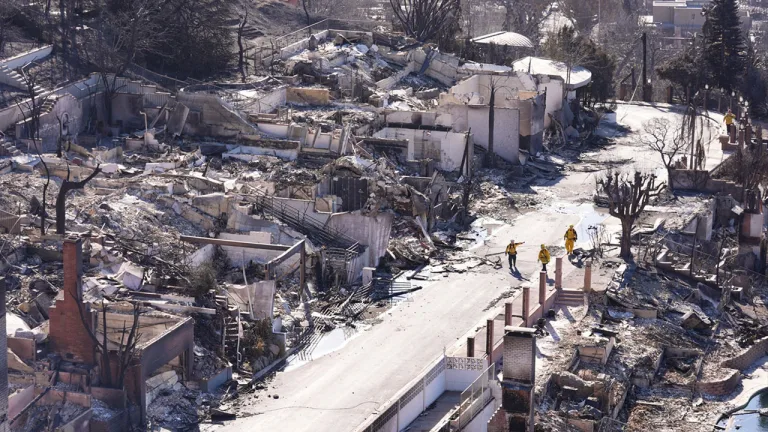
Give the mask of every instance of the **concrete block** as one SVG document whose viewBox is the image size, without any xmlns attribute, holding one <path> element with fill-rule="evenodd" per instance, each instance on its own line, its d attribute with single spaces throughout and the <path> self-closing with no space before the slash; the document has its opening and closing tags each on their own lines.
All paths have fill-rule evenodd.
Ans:
<svg viewBox="0 0 768 432">
<path fill-rule="evenodd" d="M 372 282 L 375 269 L 374 267 L 364 267 L 363 270 L 362 275 L 362 279 L 363 285 L 366 285 Z"/>
<path fill-rule="evenodd" d="M 286 99 L 288 103 L 294 103 L 312 105 L 327 105 L 329 102 L 330 94 L 328 88 L 312 88 L 290 87 L 286 89 Z"/>
<path fill-rule="evenodd" d="M 174 371 L 167 371 L 149 378 L 146 381 L 147 388 L 153 389 L 162 386 L 162 385 L 171 386 L 178 382 L 178 374 Z"/>
<path fill-rule="evenodd" d="M 223 193 L 219 192 L 197 196 L 192 199 L 192 205 L 204 213 L 214 217 L 219 217 L 223 213 L 227 213 L 229 205 L 229 197 Z"/>
<path fill-rule="evenodd" d="M 591 292 L 591 276 L 592 266 L 591 262 L 587 262 L 585 267 L 584 280 L 584 288 L 583 288 L 586 293 Z"/>
<path fill-rule="evenodd" d="M 15 354 L 11 348 L 7 348 L 7 359 L 8 369 L 24 373 L 34 373 L 34 369 L 23 362 L 20 357 Z"/>
<path fill-rule="evenodd" d="M 128 288 L 132 290 L 137 290 L 141 288 L 145 271 L 145 269 L 129 262 L 124 262 L 121 267 L 116 277 Z"/>
<path fill-rule="evenodd" d="M 523 326 L 529 326 L 529 320 L 528 318 L 531 311 L 530 308 L 530 287 L 523 287 Z"/>
<path fill-rule="evenodd" d="M 493 352 L 494 338 L 494 319 L 488 319 L 486 323 L 486 355 L 490 358 Z"/>
</svg>

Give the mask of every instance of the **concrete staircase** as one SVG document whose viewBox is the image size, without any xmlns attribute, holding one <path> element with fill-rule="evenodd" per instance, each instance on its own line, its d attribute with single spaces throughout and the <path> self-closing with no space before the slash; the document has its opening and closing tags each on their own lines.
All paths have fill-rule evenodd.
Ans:
<svg viewBox="0 0 768 432">
<path fill-rule="evenodd" d="M 9 157 L 19 156 L 23 154 L 16 146 L 12 141 L 2 138 L 0 141 L 0 156 Z"/>
<path fill-rule="evenodd" d="M 581 290 L 563 289 L 558 291 L 557 298 L 555 304 L 563 306 L 573 306 L 575 307 L 584 305 L 584 292 Z"/>
<path fill-rule="evenodd" d="M 10 86 L 23 90 L 28 90 L 27 85 L 23 78 L 21 74 L 11 69 L 5 65 L 0 65 L 0 82 L 3 82 Z M 34 87 L 35 95 L 37 96 L 43 93 L 47 90 L 40 85 L 35 85 Z"/>
</svg>

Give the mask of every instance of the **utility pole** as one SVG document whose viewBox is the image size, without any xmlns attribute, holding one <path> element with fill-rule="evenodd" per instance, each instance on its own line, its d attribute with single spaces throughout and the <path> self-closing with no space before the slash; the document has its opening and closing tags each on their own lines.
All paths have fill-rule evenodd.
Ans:
<svg viewBox="0 0 768 432">
<path fill-rule="evenodd" d="M 601 0 L 598 0 L 598 20 L 597 18 L 598 24 L 598 41 L 602 41 L 601 35 L 603 32 L 601 20 Z"/>
<path fill-rule="evenodd" d="M 646 32 L 643 32 L 641 39 L 642 40 L 643 58 L 642 80 L 643 92 L 643 101 L 648 101 L 649 99 L 648 88 L 649 86 L 647 78 L 647 36 Z"/>
</svg>

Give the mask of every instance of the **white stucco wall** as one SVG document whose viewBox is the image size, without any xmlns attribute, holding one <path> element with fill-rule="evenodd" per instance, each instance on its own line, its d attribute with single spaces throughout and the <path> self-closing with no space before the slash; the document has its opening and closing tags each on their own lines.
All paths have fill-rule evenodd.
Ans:
<svg viewBox="0 0 768 432">
<path fill-rule="evenodd" d="M 446 382 L 445 391 L 465 391 L 476 379 L 482 375 L 483 371 L 477 370 L 446 369 Z"/>
<path fill-rule="evenodd" d="M 539 91 L 543 93 L 546 92 L 546 103 L 544 123 L 544 128 L 548 128 L 551 124 L 550 114 L 554 115 L 556 111 L 561 110 L 563 105 L 563 82 L 558 79 L 552 79 L 546 76 L 539 77 L 539 83 L 538 87 Z"/>
<path fill-rule="evenodd" d="M 336 213 L 331 216 L 327 223 L 328 227 L 339 231 L 363 245 L 367 246 L 365 261 L 362 266 L 369 267 L 376 267 L 379 259 L 384 256 L 388 247 L 392 223 L 394 216 L 392 213 L 380 213 L 374 216 L 366 216 L 354 213 Z"/>
<path fill-rule="evenodd" d="M 275 258 L 283 253 L 282 251 L 276 251 L 237 247 L 229 246 L 220 246 L 231 262 L 231 266 L 240 267 L 247 264 L 252 261 L 258 263 L 265 263 Z M 219 238 L 230 240 L 258 243 L 271 244 L 271 234 L 267 232 L 251 232 L 247 234 L 239 234 L 221 233 Z"/>
<path fill-rule="evenodd" d="M 385 128 L 373 135 L 378 138 L 408 140 L 407 156 L 409 160 L 425 158 L 430 158 L 436 161 L 438 169 L 449 171 L 454 171 L 460 168 L 466 144 L 466 137 L 464 133 L 435 131 L 401 128 Z M 471 136 L 469 144 L 473 144 Z"/>
<path fill-rule="evenodd" d="M 510 107 L 509 102 L 513 102 L 519 99 L 530 97 L 526 92 L 537 92 L 537 86 L 532 76 L 524 73 L 515 73 L 511 75 L 475 75 L 460 82 L 450 89 L 447 95 L 440 97 L 443 101 L 450 102 L 452 98 L 471 105 L 489 105 L 492 83 L 496 90 L 496 97 L 494 103 L 495 107 Z"/>
<path fill-rule="evenodd" d="M 495 400 L 491 400 L 477 416 L 468 424 L 464 428 L 461 432 L 487 432 L 488 428 L 488 422 L 491 418 L 498 407 Z"/>
<path fill-rule="evenodd" d="M 520 112 L 518 109 L 496 108 L 494 111 L 494 151 L 499 157 L 512 163 L 519 163 L 520 123 Z M 474 143 L 479 145 L 486 149 L 488 148 L 489 136 L 488 130 L 489 122 L 489 107 L 467 107 L 467 125 L 472 131 Z"/>
</svg>

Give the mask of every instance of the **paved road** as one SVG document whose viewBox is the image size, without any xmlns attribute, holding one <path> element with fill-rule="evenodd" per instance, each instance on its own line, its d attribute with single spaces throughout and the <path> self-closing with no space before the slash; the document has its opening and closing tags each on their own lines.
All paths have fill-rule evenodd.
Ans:
<svg viewBox="0 0 768 432">
<path fill-rule="evenodd" d="M 504 270 L 493 270 L 486 266 L 464 274 L 453 274 L 441 282 L 431 282 L 413 296 L 413 301 L 405 302 L 383 316 L 383 321 L 352 340 L 341 349 L 290 371 L 278 374 L 267 390 L 260 393 L 259 398 L 251 401 L 254 416 L 241 418 L 225 426 L 225 430 L 341 432 L 353 430 L 381 405 L 393 396 L 443 351 L 444 347 L 452 346 L 485 317 L 491 315 L 491 311 L 483 311 L 491 301 L 510 286 L 518 286 L 522 283 L 509 273 L 505 263 Z M 533 212 L 520 217 L 514 225 L 497 229 L 488 243 L 492 252 L 501 250 L 511 237 L 528 243 L 520 249 L 518 265 L 524 275 L 539 275 L 536 255 L 541 243 L 560 244 L 565 227 L 579 222 L 579 215 L 558 213 Z M 573 268 L 566 264 L 565 274 Z M 278 394 L 279 399 L 266 398 Z"/>
<path fill-rule="evenodd" d="M 446 348 L 454 345 L 470 330 L 498 311 L 483 311 L 489 303 L 510 286 L 520 286 L 522 282 L 512 277 L 505 265 L 504 270 L 494 271 L 486 267 L 464 274 L 453 274 L 439 282 L 431 282 L 413 296 L 413 301 L 404 303 L 384 315 L 382 321 L 352 340 L 341 349 L 290 371 L 277 374 L 267 390 L 260 392 L 257 399 L 246 400 L 244 404 L 255 415 L 241 418 L 225 426 L 225 430 L 341 432 L 353 430 L 408 383 Z M 587 170 L 569 172 L 567 176 L 546 187 L 533 187 L 542 196 L 557 196 L 550 207 L 520 216 L 513 225 L 495 229 L 486 246 L 476 249 L 479 255 L 501 251 L 510 239 L 527 242 L 520 250 L 518 264 L 524 274 L 536 284 L 539 268 L 535 257 L 541 243 L 562 245 L 562 236 L 567 225 L 582 222 L 586 225 L 598 222 L 589 205 L 580 204 L 594 191 L 594 173 Z M 659 116 L 677 120 L 679 114 L 665 106 L 620 105 L 616 116 L 605 121 L 603 133 L 617 138 L 617 145 L 587 155 L 599 161 L 630 159 L 632 166 L 645 170 L 658 170 L 660 163 L 655 154 L 638 145 L 643 121 Z M 723 154 L 714 147 L 708 156 L 708 166 L 719 162 Z M 628 135 L 617 134 L 614 121 L 629 126 L 631 131 Z M 614 218 L 605 223 L 612 232 L 618 228 Z M 564 270 L 566 278 L 573 269 L 566 259 Z M 579 226 L 580 240 L 585 241 L 584 226 Z M 276 393 L 280 399 L 267 398 Z"/>
</svg>

